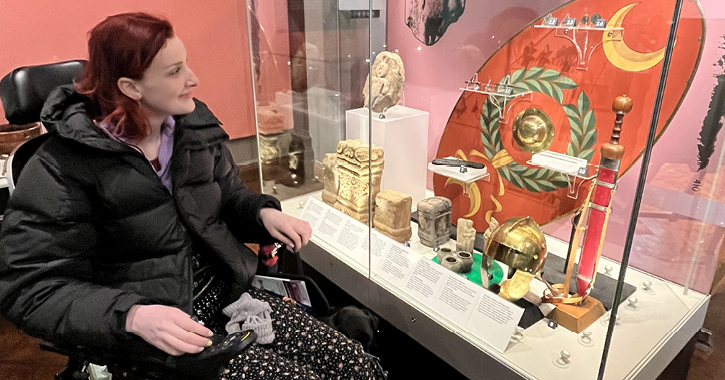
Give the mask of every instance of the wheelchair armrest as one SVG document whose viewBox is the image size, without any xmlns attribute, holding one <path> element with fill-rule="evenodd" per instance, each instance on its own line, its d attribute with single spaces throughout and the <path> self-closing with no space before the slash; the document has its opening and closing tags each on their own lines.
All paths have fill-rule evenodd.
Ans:
<svg viewBox="0 0 725 380">
<path fill-rule="evenodd" d="M 82 363 L 93 363 L 99 365 L 106 365 L 110 367 L 114 366 L 142 368 L 147 371 L 158 372 L 169 372 L 173 369 L 167 367 L 165 363 L 168 355 L 159 351 L 155 354 L 149 354 L 149 352 L 139 352 L 135 354 L 126 353 L 112 350 L 107 350 L 96 348 L 91 348 L 80 346 L 69 346 L 61 345 L 45 341 L 40 341 L 40 348 L 44 350 L 66 356 L 71 360 Z"/>
</svg>

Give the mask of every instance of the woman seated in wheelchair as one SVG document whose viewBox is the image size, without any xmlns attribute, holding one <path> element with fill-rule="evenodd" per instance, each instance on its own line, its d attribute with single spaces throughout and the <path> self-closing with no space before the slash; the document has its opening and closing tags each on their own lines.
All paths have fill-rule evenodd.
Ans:
<svg viewBox="0 0 725 380">
<path fill-rule="evenodd" d="M 277 240 L 298 251 L 312 235 L 309 223 L 282 213 L 278 199 L 256 193 L 243 185 L 229 150 L 222 143 L 229 138 L 209 108 L 192 94 L 199 81 L 187 63 L 186 49 L 167 20 L 142 13 L 112 15 L 91 30 L 89 36 L 89 60 L 76 84 L 58 87 L 46 100 L 41 119 L 52 135 L 27 164 L 6 211 L 0 237 L 0 310 L 10 321 L 29 334 L 58 345 L 117 350 L 144 348 L 173 356 L 196 355 L 212 344 L 212 334 L 251 329 L 258 335 L 257 342 L 234 357 L 219 374 L 224 379 L 374 379 L 381 375 L 359 345 L 301 311 L 298 307 L 249 286 L 258 266 L 258 256 L 241 243 Z"/>
</svg>

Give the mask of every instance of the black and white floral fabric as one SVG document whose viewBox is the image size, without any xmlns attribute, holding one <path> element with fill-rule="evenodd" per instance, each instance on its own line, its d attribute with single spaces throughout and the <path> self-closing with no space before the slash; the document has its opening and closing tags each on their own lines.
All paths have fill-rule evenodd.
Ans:
<svg viewBox="0 0 725 380">
<path fill-rule="evenodd" d="M 273 328 L 275 335 L 274 341 L 267 345 L 253 345 L 230 362 L 219 380 L 237 380 L 241 379 L 260 380 L 315 379 L 338 380 L 377 380 L 375 363 L 365 353 L 360 343 L 352 340 L 312 317 L 293 304 L 256 289 L 250 289 L 249 293 L 256 299 L 268 302 L 272 309 Z"/>
</svg>

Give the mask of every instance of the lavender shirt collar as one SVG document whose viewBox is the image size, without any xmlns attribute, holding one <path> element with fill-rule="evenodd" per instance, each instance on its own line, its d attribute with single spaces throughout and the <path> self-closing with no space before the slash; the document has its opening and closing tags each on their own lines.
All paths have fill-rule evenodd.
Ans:
<svg viewBox="0 0 725 380">
<path fill-rule="evenodd" d="M 171 175 L 170 176 L 169 164 L 173 153 L 175 122 L 173 116 L 168 116 L 161 125 L 161 140 L 158 157 L 160 168 L 156 173 L 164 186 L 165 186 L 170 193 L 172 193 Z M 117 137 L 112 134 L 112 127 L 104 122 L 99 123 L 99 125 L 104 132 L 112 138 L 121 142 L 135 149 L 141 151 L 138 147 L 124 138 Z"/>
</svg>

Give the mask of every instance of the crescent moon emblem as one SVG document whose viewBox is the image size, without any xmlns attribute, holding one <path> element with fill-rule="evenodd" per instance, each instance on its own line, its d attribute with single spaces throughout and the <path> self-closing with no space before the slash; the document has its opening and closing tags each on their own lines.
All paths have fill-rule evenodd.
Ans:
<svg viewBox="0 0 725 380">
<path fill-rule="evenodd" d="M 468 190 L 468 195 L 470 199 L 470 203 L 468 212 L 462 217 L 469 217 L 477 213 L 481 206 L 481 197 L 480 190 L 475 182 L 470 184 L 470 188 Z M 459 185 L 463 190 L 468 185 L 464 183 L 449 177 L 444 184 L 444 188 L 451 184 Z"/>
<path fill-rule="evenodd" d="M 633 50 L 625 44 L 623 37 L 623 30 L 614 30 L 611 36 L 606 33 L 603 34 L 603 47 L 605 54 L 610 62 L 615 66 L 623 70 L 633 72 L 637 72 L 646 70 L 658 64 L 663 59 L 665 52 L 665 48 L 649 53 L 641 53 Z M 624 19 L 627 15 L 638 3 L 633 3 L 622 8 L 615 13 L 611 18 L 608 27 L 617 28 L 621 28 Z"/>
</svg>

